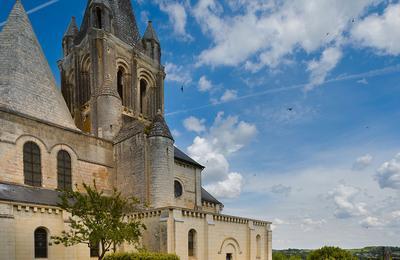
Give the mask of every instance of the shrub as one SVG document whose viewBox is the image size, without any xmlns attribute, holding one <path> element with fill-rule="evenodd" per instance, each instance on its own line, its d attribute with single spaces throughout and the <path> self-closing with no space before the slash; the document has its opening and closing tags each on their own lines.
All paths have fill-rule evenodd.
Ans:
<svg viewBox="0 0 400 260">
<path fill-rule="evenodd" d="M 145 252 L 141 252 L 137 253 L 120 253 L 107 255 L 104 259 L 105 260 L 179 260 L 178 256 L 174 254 L 155 253 Z"/>
<path fill-rule="evenodd" d="M 309 260 L 357 260 L 358 258 L 354 256 L 348 251 L 342 249 L 338 247 L 327 247 L 327 246 L 320 249 L 311 252 L 307 258 Z"/>
</svg>

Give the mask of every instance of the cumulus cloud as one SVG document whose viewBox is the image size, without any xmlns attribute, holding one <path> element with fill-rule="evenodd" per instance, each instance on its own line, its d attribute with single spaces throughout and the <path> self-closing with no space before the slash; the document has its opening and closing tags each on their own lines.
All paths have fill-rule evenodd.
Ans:
<svg viewBox="0 0 400 260">
<path fill-rule="evenodd" d="M 228 174 L 226 179 L 217 182 L 206 185 L 206 189 L 216 196 L 218 197 L 229 198 L 233 198 L 237 197 L 241 194 L 243 182 L 243 178 L 241 174 L 233 172 Z"/>
<path fill-rule="evenodd" d="M 363 170 L 369 166 L 371 165 L 373 158 L 370 154 L 366 154 L 366 155 L 359 157 L 358 157 L 353 165 L 353 170 Z"/>
<path fill-rule="evenodd" d="M 377 175 L 376 173 L 375 178 L 378 182 L 381 188 L 389 188 L 397 190 L 400 190 L 400 153 L 393 158 L 393 159 L 382 164 L 378 170 L 377 171 Z"/>
<path fill-rule="evenodd" d="M 365 228 L 369 228 L 383 226 L 383 224 L 378 218 L 369 216 L 359 222 L 362 227 Z"/>
<path fill-rule="evenodd" d="M 168 14 L 170 23 L 173 27 L 174 32 L 176 35 L 182 37 L 179 39 L 186 40 L 193 40 L 193 37 L 189 34 L 188 34 L 186 30 L 187 18 L 187 13 L 184 6 L 181 4 L 177 2 L 173 2 L 159 1 L 159 3 L 160 9 Z"/>
<path fill-rule="evenodd" d="M 202 136 L 196 136 L 191 144 L 187 149 L 190 156 L 202 164 L 206 166 L 203 175 L 203 179 L 206 188 L 219 197 L 231 198 L 239 195 L 241 191 L 243 183 L 243 179 L 240 173 L 230 171 L 230 166 L 227 158 L 241 149 L 253 139 L 257 132 L 256 126 L 239 120 L 237 116 L 229 116 L 225 117 L 222 111 L 216 117 L 212 126 L 204 131 Z"/>
<path fill-rule="evenodd" d="M 322 227 L 322 225 L 326 223 L 326 220 L 324 219 L 318 220 L 314 220 L 310 218 L 307 218 L 303 219 L 301 224 L 300 226 L 303 231 L 309 231 L 314 229 L 318 229 Z"/>
<path fill-rule="evenodd" d="M 206 119 L 199 119 L 195 117 L 191 116 L 187 118 L 183 121 L 184 128 L 185 127 L 188 131 L 192 131 L 198 133 L 204 132 L 206 129 L 205 124 L 204 126 L 205 120 Z"/>
<path fill-rule="evenodd" d="M 336 207 L 334 214 L 337 218 L 349 218 L 355 216 L 360 216 L 365 215 L 368 211 L 365 209 L 366 203 L 357 202 L 355 201 L 356 197 L 360 192 L 360 190 L 354 187 L 341 184 L 335 188 L 330 194 L 330 198 L 333 199 L 334 203 Z"/>
<path fill-rule="evenodd" d="M 325 80 L 329 72 L 334 68 L 335 68 L 337 64 L 340 60 L 342 56 L 342 53 L 340 49 L 336 47 L 332 47 L 324 50 L 319 60 L 314 60 L 308 63 L 308 71 L 311 72 L 309 84 L 306 86 L 306 90 L 311 90 L 315 87 L 325 82 Z"/>
<path fill-rule="evenodd" d="M 206 76 L 203 76 L 199 79 L 198 86 L 199 91 L 204 92 L 211 90 L 213 86 L 211 82 L 211 81 L 208 80 Z"/>
<path fill-rule="evenodd" d="M 183 67 L 170 62 L 166 62 L 165 66 L 166 76 L 166 81 L 177 82 L 181 84 L 187 84 L 191 82 L 191 79 L 190 72 L 184 69 Z"/>
<path fill-rule="evenodd" d="M 174 128 L 171 132 L 174 138 L 182 136 L 181 135 L 181 134 L 179 130 L 175 129 Z"/>
<path fill-rule="evenodd" d="M 238 91 L 229 89 L 227 90 L 226 90 L 220 99 L 221 102 L 227 102 L 237 99 L 237 92 Z"/>
<path fill-rule="evenodd" d="M 274 68 L 279 65 L 286 63 L 297 50 L 303 50 L 309 54 L 319 53 L 322 49 L 321 59 L 313 64 L 321 64 L 323 68 L 319 69 L 311 65 L 311 80 L 314 85 L 322 81 L 327 74 L 338 62 L 342 56 L 340 48 L 331 46 L 340 46 L 352 25 L 351 20 L 362 16 L 367 8 L 378 1 L 374 0 L 328 0 L 270 1 L 266 4 L 265 0 L 241 1 L 232 1 L 236 4 L 229 5 L 234 11 L 229 13 L 217 0 L 201 0 L 193 7 L 193 15 L 201 27 L 204 34 L 211 37 L 212 45 L 207 49 L 201 52 L 198 58 L 198 65 L 205 65 L 218 66 L 222 65 L 233 66 L 243 64 L 246 69 L 254 72 L 266 67 Z"/>
<path fill-rule="evenodd" d="M 398 44 L 400 41 L 400 30 L 398 29 L 400 22 L 400 4 L 389 4 L 382 15 L 373 14 L 368 16 L 357 24 L 353 29 L 351 33 L 352 37 L 356 43 L 366 47 L 370 47 L 375 49 L 385 54 L 389 54 L 396 55 L 400 54 L 400 45 Z"/>
<path fill-rule="evenodd" d="M 291 193 L 292 189 L 292 187 L 283 185 L 284 184 L 279 184 L 271 187 L 270 191 L 275 194 L 280 195 L 282 195 L 286 197 Z"/>
</svg>

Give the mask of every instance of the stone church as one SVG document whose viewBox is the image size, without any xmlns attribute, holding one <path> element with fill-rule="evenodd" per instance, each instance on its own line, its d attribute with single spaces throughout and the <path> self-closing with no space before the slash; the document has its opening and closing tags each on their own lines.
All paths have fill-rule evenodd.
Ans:
<svg viewBox="0 0 400 260">
<path fill-rule="evenodd" d="M 150 251 L 176 253 L 181 259 L 216 260 L 235 260 L 272 259 L 272 234 L 269 222 L 222 214 L 223 204 L 202 188 L 202 170 L 205 168 L 174 146 L 174 140 L 164 119 L 164 88 L 165 70 L 161 63 L 161 44 L 150 21 L 143 36 L 139 33 L 130 0 L 89 0 L 82 23 L 79 28 L 73 17 L 66 31 L 62 44 L 64 54 L 58 65 L 61 75 L 61 92 L 58 87 L 22 4 L 17 0 L 0 35 L 0 259 L 8 260 L 47 259 L 64 260 L 79 259 L 90 259 L 99 253 L 85 244 L 67 248 L 50 242 L 50 235 L 58 235 L 68 228 L 68 214 L 57 207 L 58 197 L 57 189 L 78 189 L 83 183 L 92 184 L 94 179 L 98 187 L 108 193 L 115 187 L 125 195 L 137 197 L 146 207 L 140 212 L 132 212 L 132 217 L 141 220 L 147 227 L 140 243 Z M 124 246 L 119 249 L 125 251 L 133 250 L 130 246 Z"/>
</svg>

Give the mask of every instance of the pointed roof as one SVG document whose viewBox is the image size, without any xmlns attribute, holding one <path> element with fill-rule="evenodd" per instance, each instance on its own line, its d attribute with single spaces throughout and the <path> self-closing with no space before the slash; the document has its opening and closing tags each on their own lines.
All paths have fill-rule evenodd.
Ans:
<svg viewBox="0 0 400 260">
<path fill-rule="evenodd" d="M 169 138 L 169 139 L 174 140 L 168 126 L 163 117 L 161 113 L 159 112 L 154 118 L 152 125 L 150 127 L 150 131 L 148 135 L 150 137 L 155 137 L 157 136 Z"/>
<path fill-rule="evenodd" d="M 60 92 L 56 87 L 55 80 L 38 41 L 33 31 L 31 24 L 21 3 L 17 0 L 2 31 L 0 33 L 0 107 L 48 122 L 72 129 L 77 129 L 75 125 L 64 100 Z"/>
<path fill-rule="evenodd" d="M 112 15 L 114 20 L 113 25 L 115 36 L 120 39 L 124 42 L 132 46 L 136 46 L 141 39 L 137 25 L 131 2 L 130 0 L 101 0 L 109 3 L 109 7 L 111 10 Z M 82 41 L 86 34 L 89 27 L 90 17 L 90 6 L 92 2 L 98 0 L 89 0 L 87 5 L 80 32 L 76 42 L 78 44 Z"/>
<path fill-rule="evenodd" d="M 143 39 L 146 40 L 153 40 L 158 43 L 160 43 L 157 35 L 152 25 L 152 21 L 150 21 L 149 20 L 148 25 L 144 34 Z"/>
<path fill-rule="evenodd" d="M 69 25 L 66 32 L 65 31 L 64 37 L 68 37 L 69 36 L 73 37 L 77 34 L 79 30 L 77 26 L 75 17 L 72 17 Z"/>
</svg>

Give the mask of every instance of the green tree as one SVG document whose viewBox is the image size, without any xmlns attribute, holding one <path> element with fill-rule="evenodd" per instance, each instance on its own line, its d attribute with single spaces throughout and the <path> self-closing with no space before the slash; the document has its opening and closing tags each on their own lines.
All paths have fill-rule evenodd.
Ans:
<svg viewBox="0 0 400 260">
<path fill-rule="evenodd" d="M 125 198 L 115 188 L 110 196 L 106 196 L 102 191 L 98 191 L 95 182 L 93 188 L 83 183 L 84 192 L 76 191 L 62 191 L 60 196 L 61 202 L 58 206 L 72 215 L 69 217 L 70 225 L 70 230 L 62 232 L 61 236 L 52 236 L 54 244 L 62 244 L 67 247 L 83 243 L 89 246 L 97 244 L 100 250 L 98 259 L 103 259 L 106 253 L 112 249 L 115 253 L 115 247 L 125 242 L 131 243 L 136 245 L 143 231 L 146 227 L 139 221 L 129 218 L 129 214 L 137 210 L 138 201 L 133 198 Z"/>
<path fill-rule="evenodd" d="M 326 246 L 314 251 L 309 254 L 307 258 L 309 260 L 357 260 L 357 257 L 353 256 L 350 252 L 339 248 L 340 247 L 328 247 Z"/>
<path fill-rule="evenodd" d="M 293 255 L 289 256 L 281 252 L 273 252 L 273 260 L 302 260 L 301 256 Z"/>
</svg>

